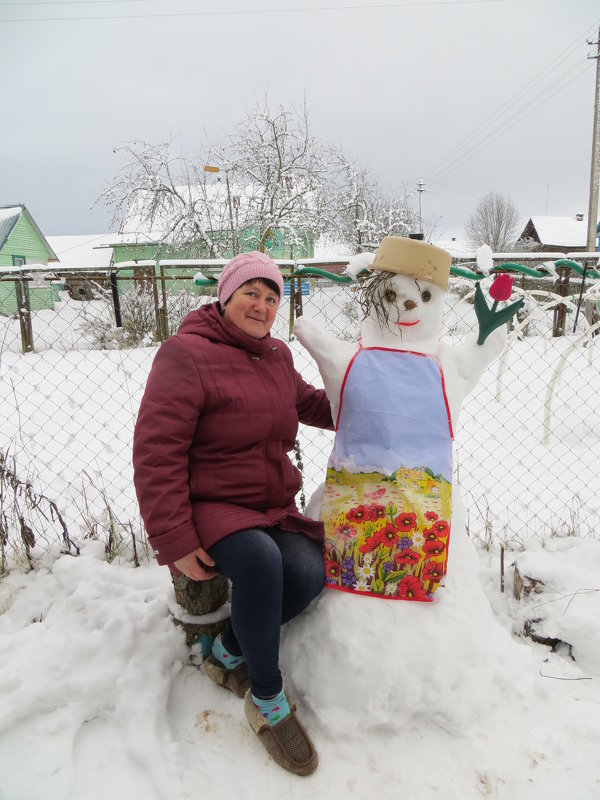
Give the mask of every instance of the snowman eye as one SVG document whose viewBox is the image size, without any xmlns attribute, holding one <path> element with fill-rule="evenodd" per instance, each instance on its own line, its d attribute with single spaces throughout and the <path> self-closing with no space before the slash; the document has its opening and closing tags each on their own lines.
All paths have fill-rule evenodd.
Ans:
<svg viewBox="0 0 600 800">
<path fill-rule="evenodd" d="M 428 290 L 424 290 L 421 294 L 421 298 L 424 303 L 428 303 L 431 300 L 432 296 L 431 292 Z"/>
<path fill-rule="evenodd" d="M 388 289 L 387 291 L 386 289 L 384 296 L 386 301 L 391 304 L 395 302 L 397 297 L 396 293 L 393 289 Z"/>
</svg>

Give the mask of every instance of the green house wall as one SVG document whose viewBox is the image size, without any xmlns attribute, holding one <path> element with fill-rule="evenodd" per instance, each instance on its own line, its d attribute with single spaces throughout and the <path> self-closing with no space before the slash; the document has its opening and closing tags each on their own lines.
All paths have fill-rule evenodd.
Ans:
<svg viewBox="0 0 600 800">
<path fill-rule="evenodd" d="M 113 246 L 113 260 L 115 264 L 127 261 L 173 259 L 210 258 L 210 254 L 205 246 L 194 244 L 176 249 L 172 249 L 165 245 L 160 246 L 148 244 L 118 244 Z M 279 259 L 302 258 L 314 258 L 314 238 L 309 230 L 300 233 L 300 244 L 291 245 L 286 241 L 284 233 L 278 230 L 267 240 L 265 250 L 272 258 Z M 258 248 L 260 239 L 258 229 L 247 229 L 239 231 L 240 251 L 250 251 Z M 229 245 L 230 232 L 225 231 L 211 233 L 214 240 L 222 243 L 223 258 L 230 258 L 234 255 Z"/>
<path fill-rule="evenodd" d="M 25 213 L 21 213 L 21 215 L 0 252 L 0 266 L 13 266 L 13 256 L 25 256 L 27 264 L 34 263 L 48 263 L 48 259 L 51 255 Z"/>
</svg>

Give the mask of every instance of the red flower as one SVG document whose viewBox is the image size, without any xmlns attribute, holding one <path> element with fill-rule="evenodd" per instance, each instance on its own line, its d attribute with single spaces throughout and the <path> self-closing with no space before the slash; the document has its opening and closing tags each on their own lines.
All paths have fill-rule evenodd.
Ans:
<svg viewBox="0 0 600 800">
<path fill-rule="evenodd" d="M 416 576 L 407 576 L 400 581 L 398 589 L 398 597 L 409 600 L 428 600 L 427 595 L 422 583 Z"/>
<path fill-rule="evenodd" d="M 406 549 L 395 554 L 394 559 L 396 565 L 401 566 L 411 566 L 419 562 L 421 557 L 419 553 L 411 549 Z"/>
<path fill-rule="evenodd" d="M 363 545 L 360 546 L 359 550 L 363 553 L 371 552 L 377 548 L 380 544 L 379 536 L 376 534 L 368 538 L 367 538 Z"/>
<path fill-rule="evenodd" d="M 385 494 L 385 488 L 378 488 L 378 489 L 371 493 L 365 492 L 365 496 L 370 499 L 375 500 L 379 499 L 381 497 Z"/>
<path fill-rule="evenodd" d="M 346 513 L 346 517 L 349 522 L 353 522 L 362 523 L 367 519 L 367 510 L 364 505 L 360 505 L 356 507 L 351 509 Z"/>
<path fill-rule="evenodd" d="M 427 520 L 431 521 L 438 520 L 438 516 L 435 512 L 431 511 L 427 511 L 424 515 Z"/>
<path fill-rule="evenodd" d="M 446 548 L 446 546 L 444 542 L 440 540 L 427 540 L 423 546 L 423 551 L 427 552 L 427 557 L 429 558 L 443 554 Z"/>
<path fill-rule="evenodd" d="M 443 538 L 447 537 L 450 532 L 450 528 L 448 524 L 445 520 L 438 520 L 431 526 L 431 530 L 432 530 L 436 533 L 438 537 Z"/>
<path fill-rule="evenodd" d="M 439 538 L 446 538 L 450 532 L 449 524 L 444 520 L 439 520 L 434 522 L 431 527 L 423 530 L 423 533 L 426 540 L 433 541 Z"/>
<path fill-rule="evenodd" d="M 325 564 L 326 575 L 328 579 L 332 579 L 336 580 L 340 575 L 342 570 L 341 565 L 334 561 L 326 561 Z"/>
<path fill-rule="evenodd" d="M 493 300 L 498 301 L 508 300 L 510 297 L 512 292 L 513 278 L 508 274 L 505 273 L 497 275 L 489 290 L 489 293 Z"/>
<path fill-rule="evenodd" d="M 403 532 L 407 532 L 417 528 L 416 518 L 416 514 L 412 513 L 403 513 L 396 518 L 395 523 L 398 530 Z"/>
<path fill-rule="evenodd" d="M 425 565 L 423 570 L 422 577 L 424 581 L 429 581 L 437 583 L 443 578 L 443 565 L 438 562 L 428 561 Z"/>
<path fill-rule="evenodd" d="M 399 537 L 398 530 L 391 524 L 389 523 L 378 531 L 376 535 L 380 544 L 390 548 L 398 541 Z"/>
<path fill-rule="evenodd" d="M 386 514 L 385 506 L 379 505 L 371 505 L 366 508 L 366 518 L 370 521 L 377 521 L 385 518 Z"/>
</svg>

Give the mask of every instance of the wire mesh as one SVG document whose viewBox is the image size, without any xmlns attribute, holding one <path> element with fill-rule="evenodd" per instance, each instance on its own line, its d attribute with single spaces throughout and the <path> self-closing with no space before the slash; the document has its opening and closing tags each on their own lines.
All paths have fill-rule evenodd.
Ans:
<svg viewBox="0 0 600 800">
<path fill-rule="evenodd" d="M 209 290 L 194 289 L 189 274 L 182 280 L 171 280 L 165 294 L 154 278 L 117 280 L 118 310 L 112 288 L 106 281 L 83 278 L 69 286 L 52 284 L 43 301 L 35 296 L 35 285 L 27 284 L 28 307 L 24 313 L 14 280 L 14 301 L 5 281 L 0 294 L 0 399 L 3 414 L 0 435 L 0 512 L 1 572 L 19 564 L 30 569 L 63 552 L 76 553 L 83 538 L 101 540 L 109 559 L 123 554 L 136 559 L 148 551 L 133 487 L 131 451 L 135 419 L 151 364 L 161 340 L 174 331 L 186 313 L 214 299 Z M 600 451 L 598 323 L 582 310 L 597 307 L 597 285 L 593 283 L 581 296 L 556 296 L 551 280 L 545 288 L 514 288 L 526 301 L 524 310 L 512 328 L 505 353 L 487 369 L 476 389 L 465 401 L 455 429 L 454 466 L 465 504 L 468 530 L 476 544 L 487 546 L 497 541 L 518 548 L 528 536 L 596 536 L 599 519 L 600 479 L 597 466 Z M 355 287 L 317 278 L 302 279 L 301 310 L 342 340 L 356 341 L 361 330 Z M 298 451 L 289 455 L 302 464 L 304 496 L 309 499 L 322 482 L 334 434 L 300 426 Z M 448 295 L 442 333 L 443 339 L 457 343 L 477 327 L 472 304 L 473 281 L 453 277 Z M 297 369 L 308 382 L 323 386 L 312 357 L 290 336 L 292 312 L 287 287 L 272 334 L 290 343 Z M 564 309 L 564 336 L 554 336 L 557 305 Z M 23 336 L 24 315 L 31 341 Z"/>
</svg>

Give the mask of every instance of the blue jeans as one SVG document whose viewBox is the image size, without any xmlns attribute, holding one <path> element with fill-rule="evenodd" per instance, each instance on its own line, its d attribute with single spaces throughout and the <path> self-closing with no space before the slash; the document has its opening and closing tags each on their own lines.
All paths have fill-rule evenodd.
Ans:
<svg viewBox="0 0 600 800">
<path fill-rule="evenodd" d="M 276 526 L 268 529 L 248 529 L 231 534 L 215 544 L 209 550 L 219 572 L 232 581 L 231 622 L 223 632 L 223 644 L 233 654 L 243 654 L 246 659 L 251 689 L 256 698 L 269 698 L 280 692 L 283 684 L 279 666 L 280 627 L 305 609 L 323 588 L 325 580 L 324 564 L 319 545 L 301 534 L 284 531 Z"/>
</svg>

